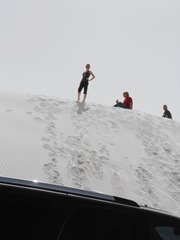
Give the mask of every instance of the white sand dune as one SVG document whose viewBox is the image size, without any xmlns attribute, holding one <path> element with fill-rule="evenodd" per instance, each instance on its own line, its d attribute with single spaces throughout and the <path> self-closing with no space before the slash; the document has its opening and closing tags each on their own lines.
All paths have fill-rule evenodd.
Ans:
<svg viewBox="0 0 180 240">
<path fill-rule="evenodd" d="M 62 100 L 58 98 L 38 95 L 18 94 L 0 91 L 0 175 L 3 176 L 37 180 L 66 186 L 97 191 L 122 197 L 129 198 L 136 201 L 140 204 L 146 204 L 152 207 L 170 211 L 180 216 L 180 123 L 173 120 L 163 118 L 150 115 L 141 112 L 127 110 L 91 103 L 84 104 L 68 100 Z"/>
</svg>

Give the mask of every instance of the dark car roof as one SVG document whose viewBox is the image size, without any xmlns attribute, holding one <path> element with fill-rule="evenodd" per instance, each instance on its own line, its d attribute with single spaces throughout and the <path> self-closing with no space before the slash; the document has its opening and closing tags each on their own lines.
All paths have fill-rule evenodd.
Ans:
<svg viewBox="0 0 180 240">
<path fill-rule="evenodd" d="M 127 199 L 109 195 L 93 191 L 90 191 L 84 190 L 68 187 L 52 184 L 41 182 L 34 180 L 27 180 L 14 178 L 4 177 L 0 177 L 0 185 L 17 186 L 35 188 L 43 190 L 46 190 L 54 192 L 64 193 L 70 195 L 76 195 L 93 198 L 96 199 L 104 200 L 115 203 L 134 207 L 139 208 L 150 213 L 157 214 L 166 215 L 180 219 L 176 216 L 171 214 L 171 213 L 156 209 L 148 207 L 149 206 L 142 206 L 138 205 L 135 201 Z"/>
<path fill-rule="evenodd" d="M 89 197 L 99 199 L 127 205 L 135 207 L 139 207 L 139 205 L 134 201 L 128 199 L 122 198 L 117 197 L 97 192 L 84 190 L 68 187 L 51 184 L 37 181 L 35 180 L 28 180 L 13 178 L 4 177 L 0 177 L 0 185 L 3 184 L 9 185 L 35 188 L 51 191 L 64 193 L 69 194 L 73 194 L 81 196 Z"/>
<path fill-rule="evenodd" d="M 149 207 L 147 206 L 140 206 L 141 208 L 142 209 L 149 213 L 155 215 L 160 216 L 164 217 L 162 216 L 167 216 L 173 218 L 177 220 L 177 218 L 180 222 L 180 218 L 179 217 L 175 215 L 170 212 L 163 210 L 158 209 Z"/>
</svg>

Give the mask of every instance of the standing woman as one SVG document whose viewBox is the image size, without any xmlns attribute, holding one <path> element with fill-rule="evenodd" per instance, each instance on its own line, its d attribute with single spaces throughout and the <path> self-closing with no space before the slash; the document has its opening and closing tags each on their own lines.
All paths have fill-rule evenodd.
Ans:
<svg viewBox="0 0 180 240">
<path fill-rule="evenodd" d="M 83 101 L 84 103 L 87 96 L 87 92 L 89 81 L 92 81 L 95 77 L 95 76 L 90 70 L 90 64 L 87 64 L 86 66 L 86 70 L 87 71 L 83 72 L 82 77 L 82 79 L 79 86 L 78 91 L 78 102 L 80 99 L 80 95 L 83 88 L 84 88 L 84 94 Z M 92 76 L 92 77 L 90 80 L 89 77 Z"/>
</svg>

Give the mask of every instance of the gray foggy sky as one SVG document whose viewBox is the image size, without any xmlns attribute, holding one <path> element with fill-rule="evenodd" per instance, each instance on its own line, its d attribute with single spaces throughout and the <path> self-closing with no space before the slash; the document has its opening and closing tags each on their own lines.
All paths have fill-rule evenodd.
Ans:
<svg viewBox="0 0 180 240">
<path fill-rule="evenodd" d="M 122 93 L 128 90 L 134 101 L 134 109 L 159 116 L 163 113 L 162 104 L 167 104 L 175 120 L 180 120 L 180 96 L 179 92 L 180 86 L 180 0 L 174 0 L 108 0 L 34 0 L 0 0 L 0 88 L 4 90 L 17 91 L 56 96 L 65 99 L 76 100 L 77 90 L 86 63 L 90 63 L 96 77 L 94 81 L 90 82 L 87 101 L 109 105 L 113 105 L 116 99 L 123 100 Z"/>
</svg>

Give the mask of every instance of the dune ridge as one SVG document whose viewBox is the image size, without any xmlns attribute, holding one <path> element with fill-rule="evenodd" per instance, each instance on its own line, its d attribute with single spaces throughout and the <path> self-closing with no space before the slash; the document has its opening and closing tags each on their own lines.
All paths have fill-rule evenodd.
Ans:
<svg viewBox="0 0 180 240">
<path fill-rule="evenodd" d="M 180 123 L 172 120 L 147 114 L 139 111 L 116 108 L 88 102 L 85 104 L 78 102 L 48 96 L 5 92 L 0 91 L 0 130 L 1 134 L 0 141 L 0 175 L 4 176 L 29 179 L 83 189 L 96 191 L 127 198 L 137 201 L 140 204 L 165 210 L 180 215 L 180 140 Z"/>
</svg>

